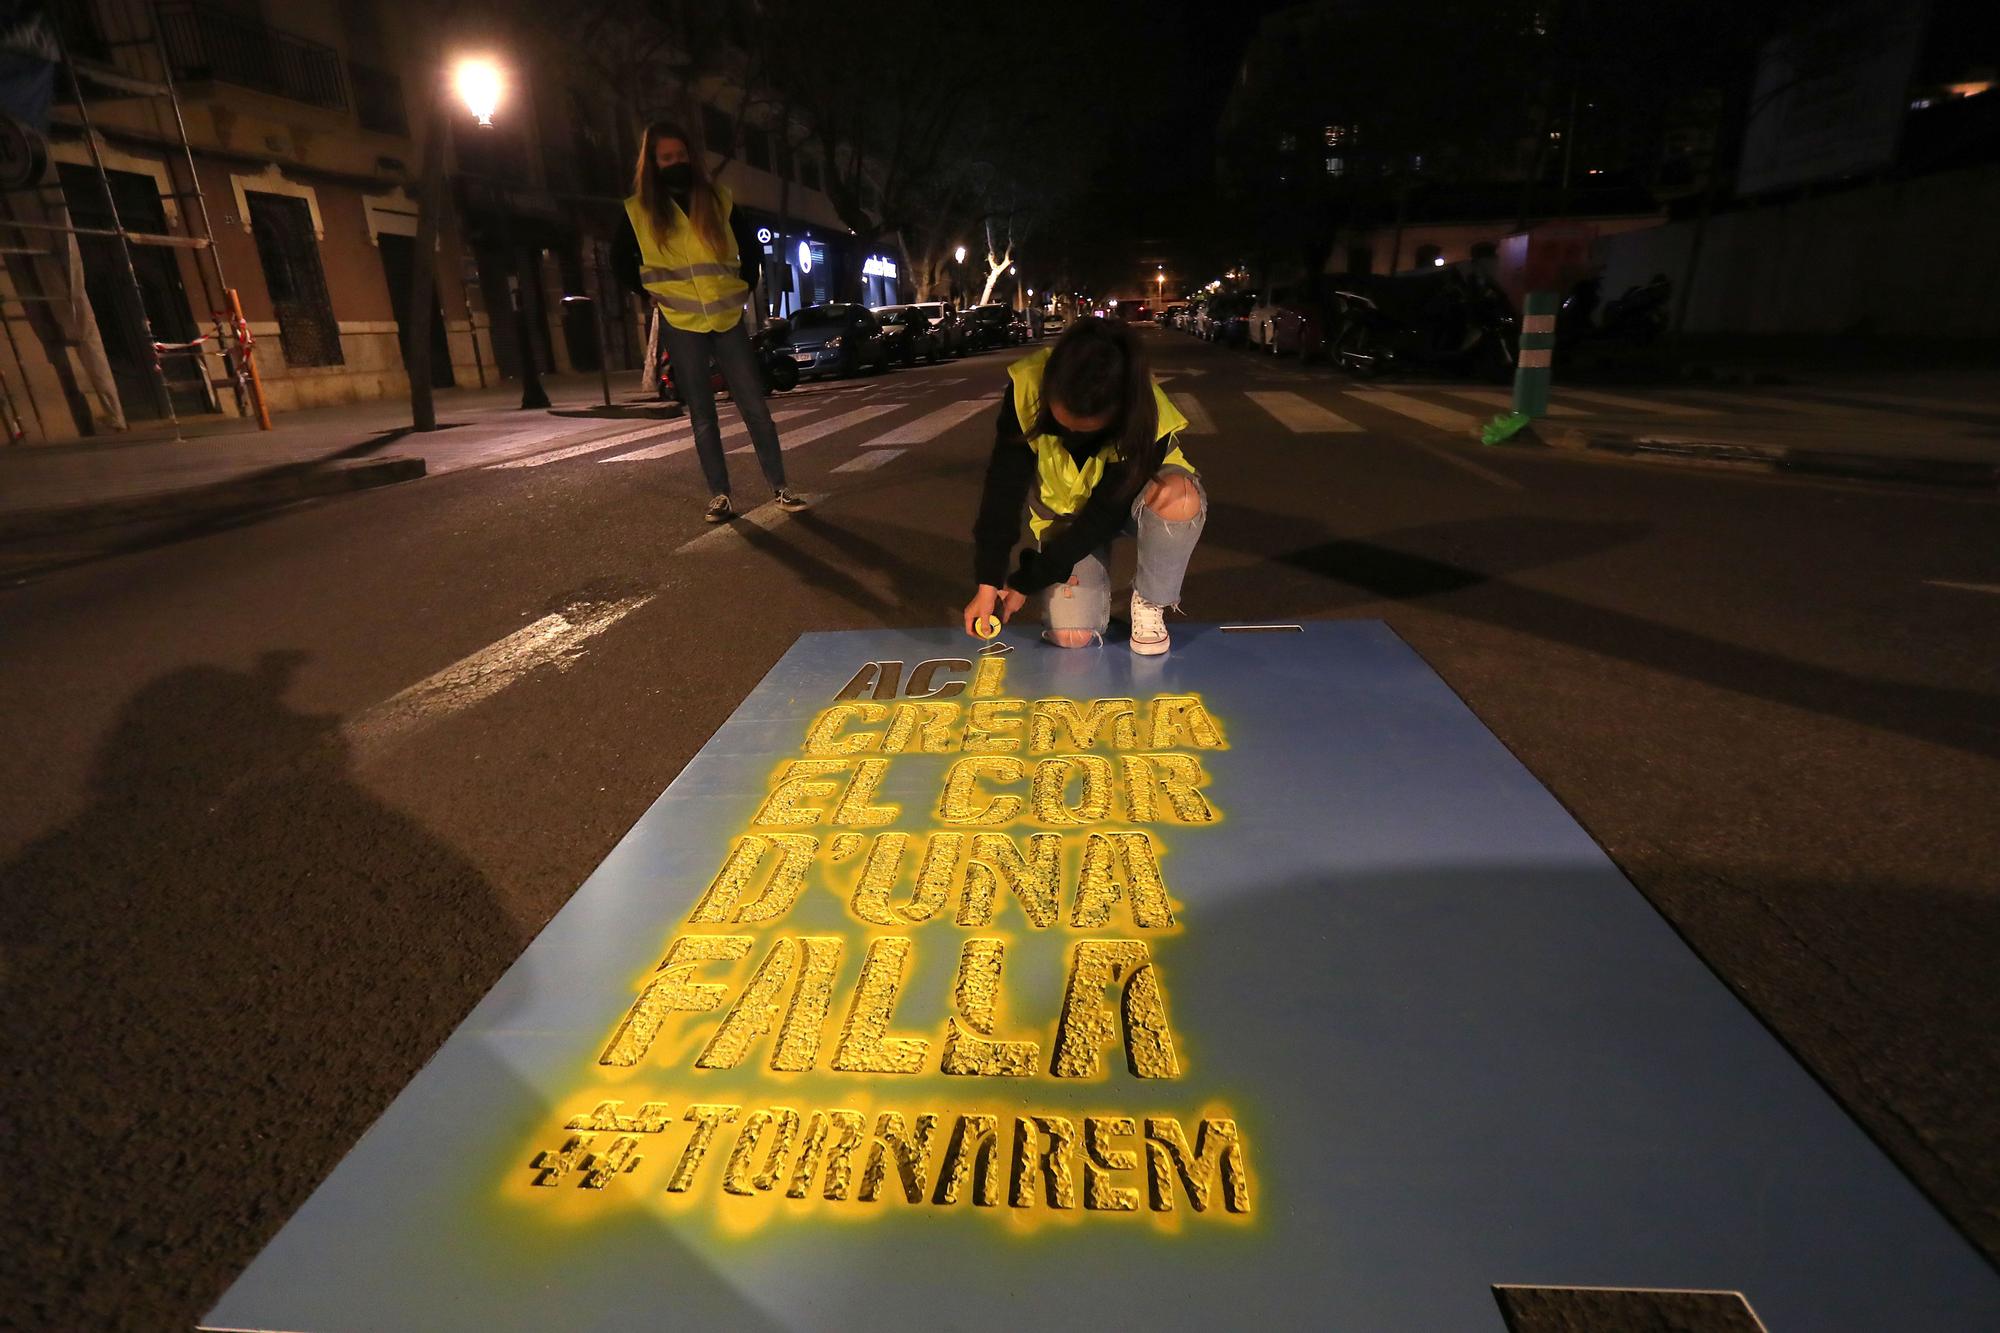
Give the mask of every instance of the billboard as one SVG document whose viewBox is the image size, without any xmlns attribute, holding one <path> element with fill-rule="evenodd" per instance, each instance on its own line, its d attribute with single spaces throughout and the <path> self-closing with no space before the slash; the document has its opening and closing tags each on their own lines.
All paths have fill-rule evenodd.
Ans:
<svg viewBox="0 0 2000 1333">
<path fill-rule="evenodd" d="M 1926 26 L 1927 5 L 1900 0 L 1845 0 L 1817 8 L 1768 42 L 1762 50 L 1752 94 L 1737 182 L 1738 193 L 1751 195 L 1878 170 L 1893 162 L 1907 109 L 1910 80 Z"/>
</svg>

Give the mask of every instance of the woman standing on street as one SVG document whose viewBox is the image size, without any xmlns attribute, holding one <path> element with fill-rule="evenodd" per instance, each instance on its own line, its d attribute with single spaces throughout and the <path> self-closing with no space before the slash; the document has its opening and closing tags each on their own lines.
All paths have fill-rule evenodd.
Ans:
<svg viewBox="0 0 2000 1333">
<path fill-rule="evenodd" d="M 1109 623 L 1111 543 L 1121 532 L 1136 535 L 1137 567 L 1131 601 L 1130 648 L 1145 656 L 1166 653 L 1170 644 L 1163 613 L 1178 604 L 1182 581 L 1207 513 L 1206 495 L 1175 438 L 1188 422 L 1154 383 L 1135 335 L 1123 322 L 1085 318 L 1072 325 L 1054 346 L 1012 364 L 974 532 L 977 591 L 964 609 L 964 627 L 972 635 L 989 615 L 1006 622 L 1032 595 L 1040 598 L 1047 641 L 1068 649 L 1100 643 Z M 1009 575 L 1024 505 L 1032 540 Z"/>
<path fill-rule="evenodd" d="M 664 314 L 664 335 L 677 387 L 691 419 L 694 445 L 711 497 L 704 516 L 711 524 L 733 518 L 729 478 L 709 373 L 711 358 L 718 367 L 748 431 L 760 465 L 780 508 L 795 513 L 809 506 L 787 489 L 780 442 L 763 392 L 757 358 L 742 320 L 745 301 L 755 282 L 761 250 L 735 220 L 730 191 L 712 182 L 685 132 L 671 122 L 649 124 L 643 139 L 632 196 L 624 200 L 629 226 L 614 249 L 614 264 L 627 285 L 650 296 Z"/>
</svg>

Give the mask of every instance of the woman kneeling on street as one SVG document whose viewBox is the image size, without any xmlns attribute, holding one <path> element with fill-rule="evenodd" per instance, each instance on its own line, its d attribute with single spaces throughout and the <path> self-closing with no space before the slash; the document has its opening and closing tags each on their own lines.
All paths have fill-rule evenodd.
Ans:
<svg viewBox="0 0 2000 1333">
<path fill-rule="evenodd" d="M 1066 649 L 1099 645 L 1109 623 L 1111 545 L 1120 532 L 1136 536 L 1137 567 L 1131 601 L 1129 646 L 1137 653 L 1155 656 L 1171 646 L 1163 614 L 1178 605 L 1184 573 L 1207 516 L 1207 496 L 1175 438 L 1188 422 L 1154 383 L 1135 334 L 1122 323 L 1089 318 L 1075 323 L 1054 346 L 1012 364 L 974 532 L 977 591 L 964 609 L 965 629 L 976 636 L 989 616 L 1005 624 L 1033 595 L 1040 601 L 1046 640 Z M 1025 506 L 1031 540 L 1008 573 Z"/>
</svg>

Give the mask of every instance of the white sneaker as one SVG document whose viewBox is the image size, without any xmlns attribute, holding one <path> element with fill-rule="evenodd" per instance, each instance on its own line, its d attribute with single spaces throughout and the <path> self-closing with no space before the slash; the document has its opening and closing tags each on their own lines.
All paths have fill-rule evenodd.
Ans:
<svg viewBox="0 0 2000 1333">
<path fill-rule="evenodd" d="M 1165 623 L 1164 615 L 1166 608 L 1146 600 L 1135 590 L 1131 596 L 1129 646 L 1133 652 L 1144 655 L 1158 655 L 1167 652 L 1170 646 L 1170 639 Z"/>
</svg>

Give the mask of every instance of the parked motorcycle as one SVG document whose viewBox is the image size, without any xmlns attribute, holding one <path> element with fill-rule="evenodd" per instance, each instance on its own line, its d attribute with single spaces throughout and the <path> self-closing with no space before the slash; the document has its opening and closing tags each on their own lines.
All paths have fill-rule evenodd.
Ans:
<svg viewBox="0 0 2000 1333">
<path fill-rule="evenodd" d="M 1333 362 L 1364 377 L 1392 369 L 1430 369 L 1502 382 L 1514 372 L 1519 344 L 1519 322 L 1505 294 L 1480 278 L 1449 270 L 1436 278 L 1384 278 L 1368 283 L 1352 282 L 1335 292 Z"/>
<path fill-rule="evenodd" d="M 784 320 L 773 320 L 751 338 L 756 357 L 762 386 L 766 393 L 791 391 L 799 384 L 798 366 L 785 346 L 790 330 Z M 659 350 L 659 362 L 656 379 L 658 396 L 664 401 L 685 402 L 675 380 L 666 340 L 662 337 Z M 711 395 L 726 393 L 726 385 L 718 367 L 711 362 L 709 369 Z"/>
<path fill-rule="evenodd" d="M 1668 327 L 1673 281 L 1664 274 L 1655 274 L 1646 284 L 1629 288 L 1619 297 L 1605 305 L 1598 326 L 1600 336 L 1641 345 L 1653 342 L 1665 332 Z"/>
</svg>

